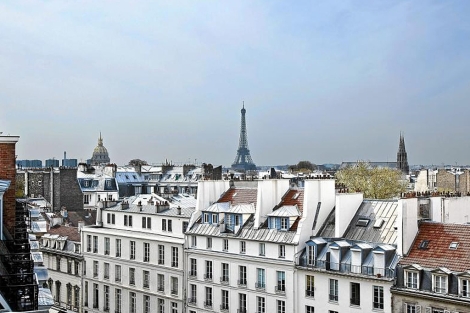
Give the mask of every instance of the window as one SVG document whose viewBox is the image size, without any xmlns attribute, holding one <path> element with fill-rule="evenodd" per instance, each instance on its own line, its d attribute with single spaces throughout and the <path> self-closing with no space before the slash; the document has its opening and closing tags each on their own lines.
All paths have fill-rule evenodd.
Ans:
<svg viewBox="0 0 470 313">
<path fill-rule="evenodd" d="M 334 279 L 329 279 L 329 300 L 337 302 L 338 300 L 338 280 Z"/>
<path fill-rule="evenodd" d="M 307 304 L 306 309 L 306 313 L 314 313 L 314 307 L 312 306 L 308 306 Z"/>
<path fill-rule="evenodd" d="M 309 245 L 307 245 L 307 265 L 312 266 L 316 265 L 315 264 L 315 246 Z"/>
<path fill-rule="evenodd" d="M 104 252 L 105 255 L 109 255 L 110 253 L 110 239 L 109 237 L 105 237 L 104 240 L 105 251 Z"/>
<path fill-rule="evenodd" d="M 168 220 L 168 232 L 172 232 L 172 220 Z"/>
<path fill-rule="evenodd" d="M 218 222 L 219 217 L 218 214 L 213 213 L 212 216 L 212 224 L 217 224 Z"/>
<path fill-rule="evenodd" d="M 105 312 L 109 311 L 109 303 L 110 299 L 109 290 L 109 286 L 105 285 L 102 287 L 104 287 L 103 292 L 104 290 L 104 304 L 103 308 Z"/>
<path fill-rule="evenodd" d="M 470 297 L 470 279 L 466 278 L 460 280 L 460 295 L 463 297 Z"/>
<path fill-rule="evenodd" d="M 151 311 L 150 300 L 150 296 L 146 295 L 144 295 L 143 298 L 143 303 L 144 313 L 150 313 Z"/>
<path fill-rule="evenodd" d="M 109 279 L 109 263 L 106 263 L 105 261 L 104 266 L 104 279 Z"/>
<path fill-rule="evenodd" d="M 91 235 L 87 235 L 87 252 L 91 252 L 91 241 L 92 243 L 91 239 Z"/>
<path fill-rule="evenodd" d="M 193 258 L 191 258 L 190 261 L 190 271 L 189 276 L 197 276 L 197 260 Z"/>
<path fill-rule="evenodd" d="M 159 297 L 158 302 L 158 313 L 164 313 L 165 305 L 165 303 L 164 299 L 160 299 Z"/>
<path fill-rule="evenodd" d="M 166 219 L 162 219 L 162 231 L 166 231 L 167 229 L 166 224 L 167 226 L 166 222 Z"/>
<path fill-rule="evenodd" d="M 144 270 L 143 273 L 143 288 L 149 288 L 150 284 L 150 272 L 146 270 Z"/>
<path fill-rule="evenodd" d="M 132 227 L 133 225 L 133 221 L 132 220 L 133 218 L 130 214 L 129 217 L 129 225 L 127 226 Z"/>
<path fill-rule="evenodd" d="M 121 282 L 121 266 L 119 265 L 115 265 L 115 281 L 117 282 Z"/>
<path fill-rule="evenodd" d="M 256 299 L 256 313 L 265 313 L 266 309 L 265 299 L 266 298 L 257 296 Z"/>
<path fill-rule="evenodd" d="M 84 205 L 85 204 L 89 204 L 90 200 L 90 196 L 89 194 L 85 194 L 83 198 Z"/>
<path fill-rule="evenodd" d="M 132 227 L 132 215 L 124 215 L 124 226 L 127 226 Z"/>
<path fill-rule="evenodd" d="M 447 277 L 443 275 L 433 275 L 433 291 L 437 293 L 447 293 Z"/>
<path fill-rule="evenodd" d="M 209 223 L 209 219 L 210 215 L 209 213 L 203 213 L 203 223 Z"/>
<path fill-rule="evenodd" d="M 309 297 L 314 297 L 315 286 L 314 283 L 314 276 L 310 275 L 306 275 L 306 296 Z"/>
<path fill-rule="evenodd" d="M 128 215 L 124 215 L 124 226 L 128 226 Z"/>
<path fill-rule="evenodd" d="M 72 274 L 72 261 L 71 259 L 67 259 L 67 272 L 68 274 Z"/>
<path fill-rule="evenodd" d="M 261 256 L 265 256 L 265 243 L 259 243 L 259 255 Z"/>
<path fill-rule="evenodd" d="M 133 260 L 135 259 L 135 254 L 136 242 L 134 241 L 130 241 L 130 259 Z"/>
<path fill-rule="evenodd" d="M 165 262 L 164 261 L 165 258 L 164 257 L 165 252 L 164 245 L 158 245 L 158 264 L 163 265 L 164 265 Z"/>
<path fill-rule="evenodd" d="M 284 293 L 285 291 L 285 284 L 286 286 L 285 279 L 285 272 L 283 271 L 277 271 L 277 284 L 275 290 L 277 292 Z"/>
<path fill-rule="evenodd" d="M 459 242 L 451 242 L 450 246 L 449 244 L 449 249 L 455 249 L 453 250 L 457 249 L 457 248 L 459 244 Z"/>
<path fill-rule="evenodd" d="M 222 290 L 221 293 L 222 298 L 221 301 L 221 310 L 229 310 L 229 294 L 228 290 Z"/>
<path fill-rule="evenodd" d="M 174 295 L 178 295 L 178 278 L 176 277 L 172 277 L 170 278 L 171 284 L 171 294 Z"/>
<path fill-rule="evenodd" d="M 93 261 L 93 277 L 96 278 L 98 277 L 99 268 L 99 264 L 98 261 Z"/>
<path fill-rule="evenodd" d="M 72 286 L 69 282 L 66 286 L 67 292 L 66 297 L 67 295 L 67 304 L 70 305 L 71 305 L 72 301 Z"/>
<path fill-rule="evenodd" d="M 228 251 L 229 246 L 228 241 L 228 239 L 223 239 L 223 251 Z"/>
<path fill-rule="evenodd" d="M 417 307 L 418 307 L 416 304 L 411 304 L 405 303 L 404 306 L 404 313 L 418 313 Z M 419 311 L 420 311 L 420 307 L 419 306 Z"/>
<path fill-rule="evenodd" d="M 208 249 L 212 249 L 212 238 L 208 237 L 207 239 L 206 237 L 206 248 Z"/>
<path fill-rule="evenodd" d="M 75 275 L 79 275 L 80 273 L 80 262 L 75 260 L 74 263 L 74 273 Z"/>
<path fill-rule="evenodd" d="M 76 286 L 74 288 L 74 307 L 77 308 L 80 306 L 80 287 Z"/>
<path fill-rule="evenodd" d="M 246 252 L 246 243 L 245 241 L 241 241 L 240 244 L 240 254 L 245 254 Z"/>
<path fill-rule="evenodd" d="M 178 248 L 176 247 L 172 247 L 172 267 L 178 267 Z"/>
<path fill-rule="evenodd" d="M 182 224 L 182 231 L 185 232 L 186 232 L 187 229 L 189 224 L 187 221 L 183 221 Z"/>
<path fill-rule="evenodd" d="M 189 302 L 192 303 L 196 303 L 197 291 L 197 286 L 194 284 L 190 284 L 190 298 Z"/>
<path fill-rule="evenodd" d="M 277 300 L 277 313 L 285 313 L 286 311 L 285 305 L 285 301 L 281 300 Z"/>
<path fill-rule="evenodd" d="M 212 306 L 212 288 L 210 287 L 205 287 L 205 299 L 204 306 L 207 308 L 211 308 Z"/>
<path fill-rule="evenodd" d="M 135 268 L 129 268 L 129 284 L 131 285 L 135 285 Z"/>
<path fill-rule="evenodd" d="M 121 239 L 116 239 L 115 243 L 116 251 L 116 257 L 121 257 Z"/>
<path fill-rule="evenodd" d="M 164 275 L 162 274 L 157 274 L 157 290 L 160 292 L 164 292 Z"/>
<path fill-rule="evenodd" d="M 247 303 L 247 298 L 245 293 L 239 293 L 239 309 L 239 313 L 246 313 Z"/>
<path fill-rule="evenodd" d="M 129 312 L 132 313 L 136 313 L 136 296 L 135 292 L 129 292 Z"/>
<path fill-rule="evenodd" d="M 144 243 L 144 253 L 143 262 L 149 262 L 150 260 L 150 244 L 148 243 Z"/>
<path fill-rule="evenodd" d="M 115 289 L 115 311 L 116 313 L 120 313 L 121 312 L 122 296 L 121 289 Z"/>
<path fill-rule="evenodd" d="M 88 304 L 88 283 L 89 282 L 85 281 L 84 290 L 84 306 L 86 306 L 87 308 Z"/>
<path fill-rule="evenodd" d="M 383 287 L 381 286 L 373 286 L 373 290 L 374 294 L 373 299 L 373 308 L 376 309 L 383 309 L 384 307 L 384 298 Z"/>
<path fill-rule="evenodd" d="M 93 286 L 93 308 L 98 308 L 99 306 L 99 293 L 98 284 L 94 283 Z"/>
<path fill-rule="evenodd" d="M 409 271 L 405 271 L 406 281 L 406 287 L 409 288 L 418 289 L 418 272 Z"/>
<path fill-rule="evenodd" d="M 421 242 L 418 247 L 418 249 L 426 249 L 428 248 L 429 240 L 425 240 L 421 241 Z"/>
<path fill-rule="evenodd" d="M 351 282 L 350 285 L 350 304 L 352 305 L 359 306 L 360 304 L 360 284 Z"/>
<path fill-rule="evenodd" d="M 151 229 L 151 217 L 142 217 L 142 228 L 145 229 Z"/>
<path fill-rule="evenodd" d="M 229 264 L 227 263 L 222 263 L 222 273 L 221 282 L 229 283 Z"/>
<path fill-rule="evenodd" d="M 197 237 L 193 235 L 192 237 L 191 235 L 191 247 L 196 247 L 197 245 Z"/>
<path fill-rule="evenodd" d="M 257 268 L 257 281 L 255 287 L 258 289 L 265 289 L 265 281 L 266 283 L 265 276 L 265 269 L 259 268 Z"/>
<path fill-rule="evenodd" d="M 247 276 L 247 271 L 246 266 L 239 266 L 239 276 L 238 285 L 241 286 L 246 286 L 247 282 L 246 278 Z"/>
<path fill-rule="evenodd" d="M 281 221 L 280 229 L 283 230 L 287 230 L 288 228 L 288 218 L 286 217 L 282 217 L 280 223 Z"/>
<path fill-rule="evenodd" d="M 285 245 L 279 245 L 279 258 L 285 258 Z"/>
<path fill-rule="evenodd" d="M 204 278 L 207 280 L 212 280 L 212 261 L 205 261 L 205 274 Z"/>
<path fill-rule="evenodd" d="M 171 313 L 178 313 L 178 303 L 174 302 L 171 302 Z"/>
<path fill-rule="evenodd" d="M 55 300 L 59 302 L 61 301 L 61 291 L 60 293 L 61 289 L 61 283 L 60 281 L 56 281 L 55 283 L 56 291 L 56 296 Z"/>
<path fill-rule="evenodd" d="M 98 238 L 97 236 L 93 236 L 93 253 L 98 253 Z"/>
</svg>

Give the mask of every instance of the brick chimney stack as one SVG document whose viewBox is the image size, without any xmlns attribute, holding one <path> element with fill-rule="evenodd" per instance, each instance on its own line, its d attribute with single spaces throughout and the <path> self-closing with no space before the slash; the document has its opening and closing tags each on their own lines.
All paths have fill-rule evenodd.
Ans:
<svg viewBox="0 0 470 313">
<path fill-rule="evenodd" d="M 0 179 L 10 181 L 10 186 L 3 196 L 3 223 L 11 234 L 13 234 L 15 223 L 15 218 L 16 202 L 15 198 L 16 184 L 16 163 L 15 146 L 19 139 L 19 136 L 4 136 L 0 135 Z"/>
</svg>

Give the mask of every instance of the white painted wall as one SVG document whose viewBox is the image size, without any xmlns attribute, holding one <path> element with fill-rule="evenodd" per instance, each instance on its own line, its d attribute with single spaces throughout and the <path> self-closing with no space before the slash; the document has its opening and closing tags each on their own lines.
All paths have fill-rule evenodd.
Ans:
<svg viewBox="0 0 470 313">
<path fill-rule="evenodd" d="M 289 180 L 285 179 L 280 180 L 276 179 L 274 180 L 260 180 L 258 183 L 257 198 L 256 211 L 254 217 L 254 228 L 257 229 L 266 219 L 266 215 L 272 212 L 272 210 L 280 201 L 283 195 L 288 191 L 289 187 Z"/>
<path fill-rule="evenodd" d="M 343 235 L 357 211 L 363 200 L 363 193 L 351 193 L 349 194 L 336 194 L 335 224 L 335 237 L 342 237 Z"/>
<path fill-rule="evenodd" d="M 402 255 L 407 254 L 417 234 L 418 230 L 418 198 L 410 198 L 408 199 L 398 199 L 398 213 L 396 225 L 398 233 L 397 248 L 397 254 Z"/>
<path fill-rule="evenodd" d="M 463 223 L 470 222 L 470 197 L 466 196 L 464 197 L 444 198 L 444 222 L 449 223 Z"/>
<path fill-rule="evenodd" d="M 311 235 L 315 235 L 321 227 L 335 205 L 336 200 L 335 193 L 335 183 L 334 179 L 323 179 L 319 180 L 305 180 L 304 203 L 304 216 L 312 216 L 312 224 L 315 217 L 318 202 L 321 202 L 321 207 L 315 229 L 311 231 Z M 300 240 L 304 240 L 301 237 Z"/>
<path fill-rule="evenodd" d="M 428 170 L 424 169 L 422 170 L 420 170 L 417 176 L 414 188 L 414 191 L 419 192 L 424 192 L 429 190 L 428 183 Z"/>
</svg>

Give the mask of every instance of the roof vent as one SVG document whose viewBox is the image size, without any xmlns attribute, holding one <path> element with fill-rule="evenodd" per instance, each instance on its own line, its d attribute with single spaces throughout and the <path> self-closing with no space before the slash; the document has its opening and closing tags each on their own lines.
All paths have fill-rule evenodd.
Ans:
<svg viewBox="0 0 470 313">
<path fill-rule="evenodd" d="M 384 222 L 385 221 L 381 218 L 380 218 L 375 221 L 377 222 L 375 222 L 373 227 L 379 229 L 383 226 Z"/>
<path fill-rule="evenodd" d="M 426 249 L 428 248 L 429 240 L 425 240 L 421 241 L 421 242 L 418 247 L 418 249 Z"/>
<path fill-rule="evenodd" d="M 457 248 L 459 244 L 459 242 L 451 242 L 450 246 L 449 244 L 449 249 L 457 249 Z"/>
</svg>

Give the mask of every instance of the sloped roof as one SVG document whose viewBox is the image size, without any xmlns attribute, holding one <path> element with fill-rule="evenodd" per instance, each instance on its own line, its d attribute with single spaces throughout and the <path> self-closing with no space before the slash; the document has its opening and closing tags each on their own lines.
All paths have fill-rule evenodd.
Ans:
<svg viewBox="0 0 470 313">
<path fill-rule="evenodd" d="M 470 225 L 464 224 L 452 224 L 429 222 L 423 222 L 419 227 L 419 231 L 413 245 L 410 250 L 408 255 L 402 258 L 399 265 L 407 265 L 418 264 L 423 267 L 433 269 L 445 267 L 453 271 L 460 272 L 465 271 L 470 269 Z M 419 248 L 421 243 L 425 240 L 429 241 L 426 248 Z M 449 245 L 454 242 L 458 243 L 457 249 L 450 249 Z"/>
<path fill-rule="evenodd" d="M 67 237 L 67 239 L 71 241 L 79 242 L 81 241 L 80 236 L 80 234 L 77 227 L 65 226 L 57 226 L 50 228 L 47 232 L 52 235 L 57 235 L 61 237 Z"/>
<path fill-rule="evenodd" d="M 289 206 L 283 206 L 268 214 L 268 216 L 275 217 L 289 217 L 300 216 L 299 210 L 298 210 L 297 206 L 291 206 L 293 205 Z"/>
<path fill-rule="evenodd" d="M 256 207 L 257 197 L 257 188 L 248 188 L 232 187 L 223 194 L 221 198 L 217 201 L 218 203 L 225 202 L 229 202 L 233 205 L 244 204 L 248 204 L 253 203 Z"/>
<path fill-rule="evenodd" d="M 279 205 L 280 208 L 284 206 L 297 206 L 298 209 L 301 214 L 303 211 L 303 209 L 304 189 L 298 189 L 294 188 L 288 190 L 281 200 L 280 204 Z"/>
</svg>

